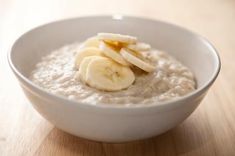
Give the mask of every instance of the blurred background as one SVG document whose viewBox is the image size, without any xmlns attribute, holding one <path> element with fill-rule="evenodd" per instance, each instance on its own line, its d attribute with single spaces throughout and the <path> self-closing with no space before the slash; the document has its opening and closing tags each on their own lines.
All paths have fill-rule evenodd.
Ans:
<svg viewBox="0 0 235 156">
<path fill-rule="evenodd" d="M 62 155 L 70 154 L 73 155 L 92 155 L 98 152 L 102 155 L 102 151 L 112 155 L 121 155 L 128 153 L 131 155 L 139 154 L 144 155 L 165 154 L 172 155 L 235 155 L 235 117 L 231 112 L 235 113 L 234 99 L 235 79 L 235 63 L 234 59 L 235 55 L 235 0 L 119 0 L 0 0 L 0 155 L 55 155 L 61 153 L 62 149 Z M 185 27 L 204 36 L 212 42 L 219 52 L 222 60 L 222 70 L 218 79 L 208 95 L 196 112 L 180 126 L 169 132 L 156 138 L 127 145 L 114 145 L 95 143 L 73 137 L 56 129 L 36 113 L 28 103 L 9 69 L 7 62 L 6 55 L 14 40 L 23 33 L 37 26 L 57 20 L 76 17 L 92 15 L 105 15 L 108 14 L 119 14 L 152 18 L 169 22 Z"/>
</svg>

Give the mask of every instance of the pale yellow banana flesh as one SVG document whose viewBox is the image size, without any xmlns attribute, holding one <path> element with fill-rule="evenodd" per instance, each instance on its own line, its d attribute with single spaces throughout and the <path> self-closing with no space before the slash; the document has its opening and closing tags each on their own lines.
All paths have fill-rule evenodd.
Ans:
<svg viewBox="0 0 235 156">
<path fill-rule="evenodd" d="M 132 85 L 135 80 L 135 73 L 129 67 L 133 65 L 147 72 L 151 72 L 155 70 L 155 66 L 151 65 L 143 56 L 144 53 L 140 53 L 143 51 L 147 51 L 151 49 L 151 47 L 149 44 L 137 42 L 137 38 L 132 36 L 118 34 L 108 33 L 98 33 L 98 35 L 90 38 L 85 41 L 80 48 L 76 56 L 75 65 L 78 70 L 74 78 L 79 79 L 83 82 L 94 88 L 105 91 L 116 91 L 121 90 L 127 88 Z"/>
<path fill-rule="evenodd" d="M 125 66 L 129 66 L 130 65 L 120 54 L 118 50 L 117 52 L 117 50 L 113 48 L 109 45 L 104 42 L 101 42 L 100 44 L 100 48 L 104 55 L 123 65 Z"/>
<path fill-rule="evenodd" d="M 87 48 L 79 49 L 79 51 L 77 53 L 75 60 L 75 67 L 78 69 L 80 65 L 80 64 L 84 58 L 88 57 L 89 56 L 100 56 L 102 55 L 102 51 L 98 48 L 94 47 L 85 47 Z"/>
<path fill-rule="evenodd" d="M 82 60 L 80 65 L 79 68 L 79 69 L 75 76 L 76 76 L 76 79 L 80 79 L 82 81 L 86 83 L 86 78 L 87 80 L 86 76 L 87 72 L 87 68 L 90 62 L 95 59 L 101 57 L 99 56 L 88 56 L 86 57 Z"/>
<path fill-rule="evenodd" d="M 89 64 L 87 69 L 86 80 L 87 84 L 92 87 L 96 88 L 100 90 L 109 91 L 116 91 L 121 90 L 127 88 L 134 82 L 135 78 L 135 76 L 131 69 L 128 67 L 123 66 L 115 62 L 108 58 L 102 57 L 104 58 L 100 58 L 92 60 Z"/>
<path fill-rule="evenodd" d="M 100 40 L 106 40 L 115 41 L 128 44 L 133 44 L 137 42 L 137 38 L 132 36 L 119 34 L 109 33 L 98 33 L 98 35 L 97 35 Z"/>
<path fill-rule="evenodd" d="M 141 43 L 131 44 L 130 43 L 127 47 L 128 49 L 136 51 L 147 51 L 151 49 L 151 46 L 149 44 L 143 43 L 139 42 Z"/>
<path fill-rule="evenodd" d="M 147 72 L 151 72 L 155 70 L 155 67 L 149 63 L 148 64 L 145 60 L 144 62 L 144 58 L 141 58 L 141 56 L 137 56 L 139 55 L 134 52 L 126 48 L 122 48 L 120 52 L 121 55 L 130 63 L 134 65 Z"/>
</svg>

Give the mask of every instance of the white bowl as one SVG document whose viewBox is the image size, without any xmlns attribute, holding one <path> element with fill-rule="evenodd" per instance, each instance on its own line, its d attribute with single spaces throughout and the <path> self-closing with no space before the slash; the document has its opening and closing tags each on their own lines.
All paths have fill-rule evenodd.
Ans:
<svg viewBox="0 0 235 156">
<path fill-rule="evenodd" d="M 8 56 L 9 63 L 14 73 L 18 79 L 23 90 L 35 109 L 44 117 L 58 128 L 77 136 L 97 141 L 114 142 L 119 142 L 136 140 L 155 136 L 168 130 L 176 126 L 186 119 L 197 107 L 218 75 L 220 68 L 220 60 L 218 55 L 212 45 L 205 39 L 183 28 L 163 22 L 154 20 L 140 18 L 116 16 L 99 16 L 95 17 L 86 17 L 64 20 L 44 25 L 36 28 L 22 35 L 14 44 Z M 133 35 L 138 37 L 142 41 L 149 43 L 155 48 L 167 51 L 191 69 L 195 73 L 197 81 L 197 90 L 177 100 L 168 101 L 160 103 L 154 103 L 147 105 L 126 106 L 114 105 L 107 105 L 103 104 L 99 105 L 86 104 L 70 100 L 66 98 L 49 93 L 31 82 L 28 78 L 29 74 L 34 68 L 36 63 L 40 60 L 42 56 L 47 55 L 51 51 L 64 45 L 77 41 L 82 41 L 99 32 L 110 32 Z"/>
</svg>

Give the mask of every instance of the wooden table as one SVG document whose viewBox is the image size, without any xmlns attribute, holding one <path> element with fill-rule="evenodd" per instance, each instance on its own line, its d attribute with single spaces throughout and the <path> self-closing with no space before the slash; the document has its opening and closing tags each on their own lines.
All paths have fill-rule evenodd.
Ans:
<svg viewBox="0 0 235 156">
<path fill-rule="evenodd" d="M 173 155 L 193 156 L 197 155 L 208 156 L 214 155 L 223 156 L 230 156 L 235 155 L 235 104 L 233 100 L 235 100 L 235 10 L 235 1 L 231 0 L 180 0 L 176 1 L 172 0 L 124 0 L 75 0 L 71 1 L 63 0 L 42 0 L 38 1 L 26 0 L 1 0 L 0 3 L 0 102 L 0 156 L 23 156 L 42 155 L 40 156 L 54 155 L 58 156 L 63 155 L 103 155 L 120 156 L 127 155 L 131 156 L 138 155 L 144 156 L 155 155 Z M 198 109 L 182 124 L 164 134 L 150 139 L 128 143 L 118 144 L 99 143 L 90 141 L 70 135 L 56 128 L 39 115 L 31 106 L 23 94 L 15 78 L 8 68 L 6 57 L 7 51 L 12 43 L 19 35 L 33 27 L 52 21 L 66 18 L 86 15 L 109 14 L 120 13 L 137 16 L 148 17 L 162 20 L 177 24 L 188 28 L 206 37 L 215 45 L 219 52 L 222 60 L 222 70 L 219 77 Z"/>
</svg>

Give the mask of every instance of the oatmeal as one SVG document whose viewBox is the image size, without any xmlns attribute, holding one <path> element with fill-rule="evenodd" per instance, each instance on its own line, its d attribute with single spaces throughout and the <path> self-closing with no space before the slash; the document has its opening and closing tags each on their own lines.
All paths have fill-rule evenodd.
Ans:
<svg viewBox="0 0 235 156">
<path fill-rule="evenodd" d="M 135 71 L 135 80 L 129 87 L 118 91 L 108 92 L 110 91 L 103 91 L 89 86 L 76 78 L 77 70 L 74 63 L 76 54 L 81 45 L 78 42 L 53 51 L 48 55 L 42 58 L 41 62 L 37 63 L 35 70 L 31 74 L 31 80 L 42 88 L 54 94 L 61 95 L 77 101 L 85 103 L 100 104 L 102 103 L 107 104 L 148 104 L 148 103 L 164 101 L 177 98 L 187 94 L 195 90 L 196 84 L 194 76 L 190 70 L 168 54 L 168 53 L 152 49 L 149 51 L 144 52 L 145 58 L 155 65 L 156 69 L 152 72 L 147 73 L 135 66 L 131 66 L 131 69 Z"/>
</svg>

